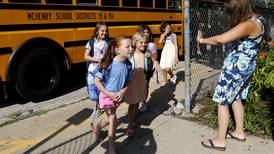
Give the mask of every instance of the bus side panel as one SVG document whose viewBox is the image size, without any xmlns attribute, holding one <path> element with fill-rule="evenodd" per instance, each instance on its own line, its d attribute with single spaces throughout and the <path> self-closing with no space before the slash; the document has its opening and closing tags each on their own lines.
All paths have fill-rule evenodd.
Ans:
<svg viewBox="0 0 274 154">
<path fill-rule="evenodd" d="M 6 70 L 9 59 L 9 58 L 11 54 L 1 54 L 1 49 L 0 52 L 0 79 L 1 79 L 0 81 L 5 81 L 7 80 L 6 75 Z"/>
</svg>

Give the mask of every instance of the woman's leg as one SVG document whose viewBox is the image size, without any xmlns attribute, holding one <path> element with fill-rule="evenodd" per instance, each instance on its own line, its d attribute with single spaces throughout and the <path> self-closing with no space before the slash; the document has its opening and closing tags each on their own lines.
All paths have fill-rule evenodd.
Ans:
<svg viewBox="0 0 274 154">
<path fill-rule="evenodd" d="M 116 109 L 107 109 L 106 112 L 109 122 L 109 127 L 108 132 L 109 142 L 108 151 L 110 154 L 114 154 L 116 153 L 115 150 L 114 142 L 116 133 L 117 123 L 117 117 L 115 111 L 116 113 Z"/>
<path fill-rule="evenodd" d="M 232 108 L 234 116 L 236 126 L 234 132 L 231 134 L 234 136 L 241 139 L 245 139 L 244 130 L 244 109 L 243 105 L 241 101 L 234 101 L 232 105 Z"/>
<path fill-rule="evenodd" d="M 230 116 L 228 106 L 225 106 L 218 104 L 218 130 L 217 135 L 215 139 L 217 145 L 219 144 L 223 146 L 225 146 L 225 143 L 227 131 L 229 123 Z"/>
<path fill-rule="evenodd" d="M 214 146 L 219 147 L 225 147 L 226 143 L 226 135 L 229 123 L 230 116 L 228 106 L 223 106 L 219 104 L 218 105 L 218 131 L 216 136 L 212 141 L 214 145 Z M 202 144 L 204 144 L 208 146 L 210 146 L 210 143 L 207 141 L 202 142 Z"/>
</svg>

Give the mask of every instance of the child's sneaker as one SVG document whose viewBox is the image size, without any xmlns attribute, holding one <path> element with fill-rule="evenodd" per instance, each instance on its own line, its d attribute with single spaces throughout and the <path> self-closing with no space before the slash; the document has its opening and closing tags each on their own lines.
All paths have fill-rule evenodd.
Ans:
<svg viewBox="0 0 274 154">
<path fill-rule="evenodd" d="M 147 110 L 147 104 L 145 103 L 141 103 L 140 111 L 142 112 L 146 112 Z"/>
<path fill-rule="evenodd" d="M 213 70 L 214 69 L 210 67 L 209 69 L 208 67 L 208 72 L 212 72 Z"/>
<path fill-rule="evenodd" d="M 173 84 L 176 84 L 177 76 L 174 74 L 172 78 L 170 79 Z"/>
</svg>

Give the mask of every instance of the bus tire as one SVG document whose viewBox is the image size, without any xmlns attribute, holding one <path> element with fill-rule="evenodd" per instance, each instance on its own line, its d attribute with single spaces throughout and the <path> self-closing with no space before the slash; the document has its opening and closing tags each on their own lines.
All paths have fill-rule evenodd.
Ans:
<svg viewBox="0 0 274 154">
<path fill-rule="evenodd" d="M 15 79 L 16 89 L 19 94 L 26 99 L 32 101 L 39 101 L 44 100 L 51 97 L 56 91 L 60 84 L 63 72 L 63 68 L 60 61 L 57 56 L 53 54 L 51 50 L 47 48 L 37 48 L 39 49 L 34 49 L 26 54 L 22 60 L 18 68 Z"/>
</svg>

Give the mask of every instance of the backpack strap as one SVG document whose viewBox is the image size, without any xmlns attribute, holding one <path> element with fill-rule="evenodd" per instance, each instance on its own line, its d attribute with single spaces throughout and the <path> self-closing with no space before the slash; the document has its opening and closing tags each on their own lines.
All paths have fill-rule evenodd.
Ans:
<svg viewBox="0 0 274 154">
<path fill-rule="evenodd" d="M 144 54 L 144 66 L 145 74 L 148 70 L 148 56 L 147 58 Z"/>
<path fill-rule="evenodd" d="M 95 42 L 94 38 L 91 38 L 88 42 L 90 46 L 90 52 L 89 54 L 92 58 L 94 55 L 94 42 Z M 86 61 L 86 65 L 88 69 L 90 63 L 92 63 L 90 61 Z"/>
<path fill-rule="evenodd" d="M 88 41 L 91 49 L 89 54 L 92 58 L 94 55 L 94 48 L 95 38 L 92 38 Z"/>
<path fill-rule="evenodd" d="M 149 61 L 148 56 L 147 58 L 144 54 L 144 70 L 146 74 L 148 70 L 148 65 Z M 135 61 L 135 59 L 133 55 L 129 60 L 131 62 L 132 66 L 132 70 L 135 70 L 135 64 L 136 66 Z"/>
<path fill-rule="evenodd" d="M 136 69 L 135 68 L 135 60 L 134 55 L 128 60 L 131 62 L 132 66 L 132 70 Z"/>
</svg>

